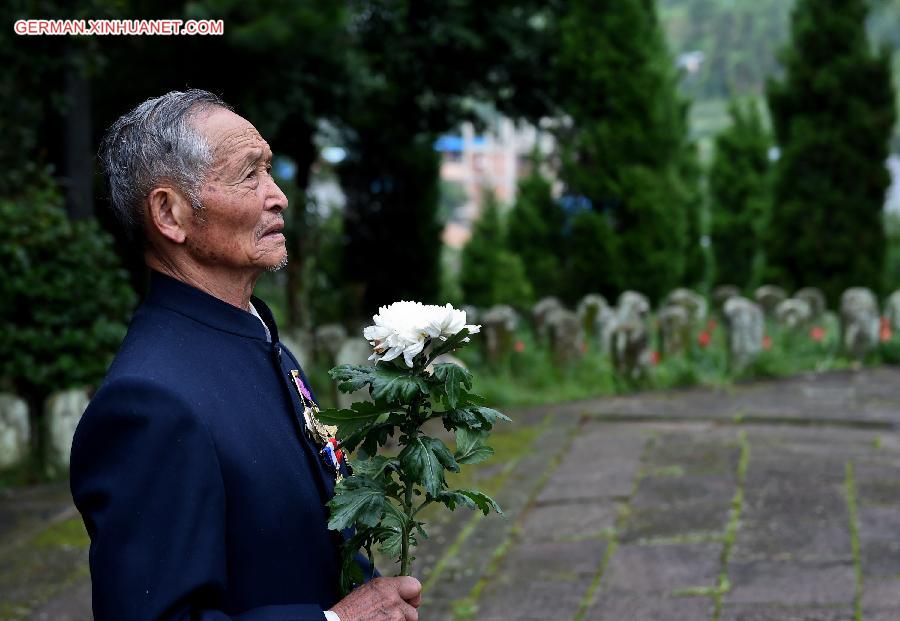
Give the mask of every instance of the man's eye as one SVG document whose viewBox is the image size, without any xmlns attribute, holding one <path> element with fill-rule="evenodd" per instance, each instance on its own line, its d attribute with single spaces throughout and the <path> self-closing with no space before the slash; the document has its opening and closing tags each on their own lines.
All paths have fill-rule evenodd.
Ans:
<svg viewBox="0 0 900 621">
<path fill-rule="evenodd" d="M 255 169 L 251 169 L 249 173 L 246 175 L 245 179 L 249 179 L 255 176 L 256 174 L 256 169 L 254 168 Z"/>
</svg>

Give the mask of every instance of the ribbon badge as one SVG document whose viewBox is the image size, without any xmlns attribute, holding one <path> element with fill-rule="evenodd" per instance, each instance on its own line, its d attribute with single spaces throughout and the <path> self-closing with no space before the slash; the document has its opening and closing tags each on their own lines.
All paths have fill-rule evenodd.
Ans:
<svg viewBox="0 0 900 621">
<path fill-rule="evenodd" d="M 335 470 L 336 476 L 336 483 L 339 483 L 343 478 L 340 471 L 340 467 L 344 460 L 343 452 L 339 447 L 338 441 L 334 438 L 329 438 L 324 447 L 320 452 L 325 458 L 329 465 Z"/>
<path fill-rule="evenodd" d="M 309 391 L 300 375 L 298 370 L 291 370 L 291 377 L 304 408 L 303 416 L 308 435 L 314 444 L 324 447 L 319 452 L 328 467 L 334 468 L 337 483 L 343 479 L 339 468 L 345 459 L 336 439 L 337 427 L 323 424 L 317 417 L 319 410 L 317 405 L 313 400 Z"/>
</svg>

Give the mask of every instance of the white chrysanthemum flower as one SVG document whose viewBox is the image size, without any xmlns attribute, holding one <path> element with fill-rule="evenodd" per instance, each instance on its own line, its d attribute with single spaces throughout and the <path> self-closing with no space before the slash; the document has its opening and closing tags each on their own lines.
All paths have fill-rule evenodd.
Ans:
<svg viewBox="0 0 900 621">
<path fill-rule="evenodd" d="M 402 355 L 407 366 L 413 367 L 413 358 L 423 350 L 428 340 L 436 338 L 445 340 L 465 327 L 473 334 L 480 331 L 480 325 L 466 325 L 466 311 L 454 309 L 449 303 L 445 306 L 425 305 L 418 302 L 401 301 L 380 308 L 378 313 L 373 318 L 375 325 L 366 327 L 363 334 L 374 348 L 374 352 L 368 360 L 381 360 L 390 361 Z"/>
</svg>

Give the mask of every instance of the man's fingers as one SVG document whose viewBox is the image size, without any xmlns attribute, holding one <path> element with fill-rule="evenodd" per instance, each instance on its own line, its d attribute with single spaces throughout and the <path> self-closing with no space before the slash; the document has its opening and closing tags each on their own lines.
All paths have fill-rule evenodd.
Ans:
<svg viewBox="0 0 900 621">
<path fill-rule="evenodd" d="M 420 596 L 422 588 L 421 583 L 416 578 L 409 576 L 402 576 L 395 579 L 397 591 L 401 598 L 407 601 L 409 601 Z"/>
<path fill-rule="evenodd" d="M 405 621 L 418 621 L 419 617 L 418 612 L 413 606 L 403 602 L 402 607 L 402 611 L 404 615 Z"/>
<path fill-rule="evenodd" d="M 334 605 L 331 610 L 337 614 L 344 621 L 373 621 L 387 619 L 403 619 L 403 621 L 418 621 L 419 617 L 417 608 L 421 600 L 421 583 L 415 578 L 407 577 L 383 578 L 379 577 L 365 584 Z"/>
</svg>

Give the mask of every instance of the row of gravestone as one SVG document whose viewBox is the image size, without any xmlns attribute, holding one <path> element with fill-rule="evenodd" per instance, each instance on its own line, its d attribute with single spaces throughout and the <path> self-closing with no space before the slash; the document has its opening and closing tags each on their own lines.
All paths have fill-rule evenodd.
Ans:
<svg viewBox="0 0 900 621">
<path fill-rule="evenodd" d="M 531 309 L 530 323 L 538 342 L 550 348 L 555 363 L 566 366 L 582 355 L 590 339 L 609 356 L 615 371 L 625 378 L 638 379 L 645 375 L 653 360 L 650 300 L 640 293 L 628 291 L 621 294 L 613 307 L 599 293 L 585 296 L 574 311 L 566 308 L 557 298 L 544 298 Z M 769 285 L 756 289 L 752 300 L 741 296 L 739 288 L 725 285 L 712 290 L 713 310 L 721 316 L 727 329 L 729 364 L 738 371 L 750 364 L 762 353 L 767 316 L 785 331 L 804 331 L 828 313 L 823 293 L 815 288 L 805 287 L 789 297 L 783 289 Z M 842 294 L 838 316 L 844 353 L 858 359 L 876 347 L 884 332 L 883 321 L 895 333 L 900 332 L 900 290 L 887 297 L 882 318 L 876 296 L 866 288 L 851 288 Z M 311 332 L 293 331 L 281 337 L 307 370 L 314 361 L 317 367 L 327 369 L 340 364 L 370 364 L 371 347 L 362 337 L 349 337 L 346 327 L 328 323 Z M 687 289 L 672 290 L 656 313 L 661 356 L 677 356 L 689 348 L 711 312 L 705 297 Z M 46 424 L 50 467 L 67 467 L 73 432 L 90 398 L 86 390 L 70 390 L 56 394 L 47 402 L 43 419 Z M 515 349 L 517 330 L 523 318 L 510 306 L 500 305 L 484 310 L 466 306 L 467 322 L 482 324 L 481 345 L 488 363 L 500 363 Z M 28 411 L 25 402 L 12 395 L 0 395 L 0 469 L 19 463 L 27 454 L 30 436 Z M 331 400 L 341 407 L 368 397 L 365 389 L 349 395 L 338 393 L 334 381 L 317 383 L 320 391 L 331 390 Z M 460 362 L 450 356 L 440 360 Z"/>
<path fill-rule="evenodd" d="M 550 297 L 540 300 L 531 310 L 531 326 L 539 343 L 549 346 L 556 363 L 565 365 L 578 358 L 585 350 L 589 339 L 610 356 L 617 373 L 633 378 L 645 374 L 652 357 L 650 320 L 651 306 L 646 296 L 634 291 L 626 291 L 620 295 L 613 308 L 600 294 L 589 294 L 581 300 L 574 311 L 567 309 L 558 299 Z M 807 286 L 789 297 L 783 289 L 772 285 L 761 286 L 754 292 L 753 299 L 744 298 L 737 287 L 724 285 L 712 290 L 712 303 L 728 329 L 729 363 L 738 370 L 752 362 L 762 351 L 766 316 L 786 330 L 802 331 L 827 313 L 825 296 L 819 289 Z M 310 332 L 294 331 L 281 338 L 308 369 L 313 361 L 318 368 L 327 369 L 340 364 L 370 364 L 371 347 L 361 336 L 351 337 L 342 324 L 325 324 Z M 693 341 L 694 335 L 710 313 L 709 303 L 702 295 L 684 288 L 671 291 L 657 313 L 661 356 L 680 355 Z M 880 316 L 876 296 L 866 288 L 851 288 L 843 294 L 840 306 L 840 318 L 845 351 L 853 357 L 860 357 L 876 346 L 879 338 Z M 501 305 L 484 310 L 464 305 L 468 322 L 482 324 L 482 338 L 478 339 L 489 363 L 496 363 L 508 356 L 515 346 L 517 330 L 522 320 L 519 313 L 510 306 Z M 320 390 L 332 390 L 332 400 L 342 407 L 367 396 L 365 389 L 350 395 L 339 393 L 334 382 L 319 381 Z M 886 301 L 885 313 L 896 330 L 900 330 L 900 290 Z M 362 334 L 361 324 L 352 330 L 353 334 Z"/>
<path fill-rule="evenodd" d="M 88 390 L 73 389 L 56 393 L 49 398 L 45 405 L 42 423 L 45 429 L 48 475 L 68 468 L 70 452 L 75 429 L 89 401 Z M 31 440 L 31 429 L 28 407 L 25 401 L 14 395 L 0 393 L 0 469 L 11 468 L 27 458 Z"/>
<path fill-rule="evenodd" d="M 647 297 L 635 291 L 626 291 L 620 295 L 613 307 L 600 294 L 589 294 L 582 299 L 574 311 L 567 309 L 558 299 L 550 297 L 541 300 L 531 309 L 531 322 L 537 341 L 549 347 L 556 363 L 565 364 L 580 356 L 588 339 L 593 340 L 609 356 L 616 372 L 630 380 L 644 376 L 653 360 L 651 322 L 651 306 Z M 783 333 L 803 332 L 828 313 L 824 293 L 813 287 L 802 288 L 790 297 L 780 287 L 765 285 L 756 290 L 752 299 L 741 296 L 738 287 L 720 286 L 713 291 L 712 299 L 715 310 L 722 318 L 727 329 L 729 364 L 734 371 L 743 370 L 759 356 L 765 346 L 766 318 L 771 318 Z M 853 358 L 863 357 L 877 346 L 883 333 L 883 320 L 895 331 L 900 330 L 900 291 L 893 293 L 885 302 L 885 318 L 881 317 L 876 296 L 866 288 L 850 288 L 842 295 L 839 315 L 843 352 Z M 709 305 L 702 295 L 687 289 L 676 289 L 668 295 L 656 314 L 661 356 L 677 356 L 689 347 L 710 313 Z M 509 354 L 520 319 L 514 308 L 501 305 L 482 312 L 473 307 L 465 307 L 468 321 L 482 324 L 486 357 L 489 362 L 497 362 Z"/>
</svg>

